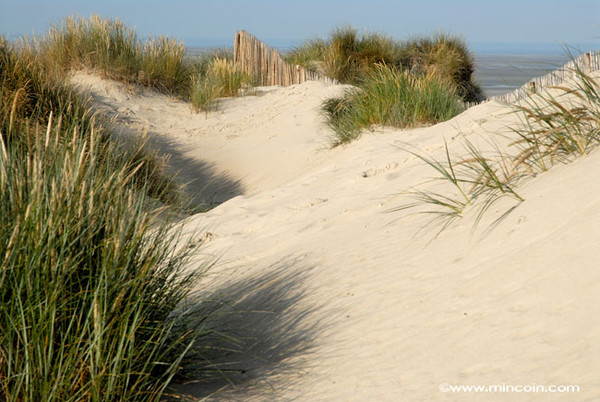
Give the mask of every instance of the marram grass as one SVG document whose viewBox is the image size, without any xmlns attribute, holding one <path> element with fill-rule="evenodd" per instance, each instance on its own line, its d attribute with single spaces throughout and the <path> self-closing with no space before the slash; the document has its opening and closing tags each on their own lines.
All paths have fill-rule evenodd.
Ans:
<svg viewBox="0 0 600 402">
<path fill-rule="evenodd" d="M 579 67 L 575 67 L 575 80 L 568 86 L 551 87 L 534 95 L 513 108 L 523 116 L 521 124 L 511 129 L 518 139 L 502 150 L 493 143 L 494 152 L 483 152 L 469 142 L 465 142 L 466 155 L 459 157 L 451 156 L 446 146 L 446 161 L 439 161 L 429 156 L 409 151 L 437 171 L 436 179 L 446 184 L 445 190 L 424 190 L 414 189 L 406 192 L 413 201 L 392 210 L 399 211 L 415 208 L 418 213 L 434 216 L 430 223 L 440 224 L 438 234 L 471 210 L 476 210 L 473 230 L 480 223 L 484 215 L 496 202 L 505 197 L 510 197 L 519 203 L 526 200 L 517 191 L 517 186 L 525 179 L 533 177 L 557 164 L 568 163 L 595 150 L 600 144 L 600 84 L 597 78 L 589 75 Z M 515 206 L 499 216 L 492 225 L 497 223 L 513 210 Z"/>
<path fill-rule="evenodd" d="M 3 126 L 0 144 L 0 323 L 0 400 L 156 400 L 178 369 L 178 364 L 192 339 L 190 334 L 176 332 L 178 305 L 188 294 L 195 275 L 182 272 L 187 253 L 174 251 L 178 240 L 169 223 L 158 219 L 158 212 L 147 211 L 145 196 L 131 183 L 141 164 L 132 166 L 120 160 L 109 143 L 100 140 L 100 134 L 79 125 L 63 126 L 49 122 L 47 128 L 37 127 L 32 138 L 21 132 L 33 129 L 27 122 Z"/>
<path fill-rule="evenodd" d="M 292 51 L 285 57 L 290 63 L 300 65 L 308 69 L 322 73 L 343 83 L 359 85 L 375 64 L 384 64 L 394 68 L 420 74 L 434 74 L 441 80 L 454 87 L 458 94 L 464 101 L 471 102 L 481 100 L 482 92 L 478 85 L 471 80 L 474 69 L 474 58 L 461 37 L 441 33 L 437 35 L 419 37 L 406 41 L 400 41 L 378 33 L 367 33 L 359 34 L 355 27 L 346 26 L 333 30 L 329 38 L 325 39 L 318 38 L 307 42 Z"/>
<path fill-rule="evenodd" d="M 30 53 L 19 48 L 15 49 L 8 41 L 0 36 L 0 119 L 16 121 L 20 119 L 26 119 L 31 124 L 46 124 L 51 112 L 55 122 L 59 122 L 64 127 L 74 124 L 81 125 L 88 131 L 91 122 L 90 115 L 88 101 L 79 96 L 59 79 L 49 75 L 44 63 Z M 123 144 L 119 146 L 121 152 L 127 154 L 129 158 L 138 162 L 143 162 L 134 179 L 134 183 L 144 183 L 148 195 L 170 205 L 179 207 L 183 202 L 180 189 L 166 173 L 166 169 L 162 160 L 143 146 L 127 147 Z"/>
<path fill-rule="evenodd" d="M 199 274 L 183 271 L 191 249 L 180 243 L 178 230 L 162 210 L 150 208 L 154 204 L 147 195 L 160 190 L 153 178 L 153 162 L 138 150 L 124 151 L 96 121 L 86 104 L 70 90 L 48 75 L 41 61 L 19 52 L 2 38 L 0 45 L 0 328 L 0 401 L 159 400 L 179 368 L 181 360 L 199 334 L 199 326 L 187 326 L 188 312 L 181 307 Z"/>
<path fill-rule="evenodd" d="M 230 60 L 217 56 L 210 61 L 204 71 L 200 71 L 192 80 L 191 102 L 197 109 L 208 111 L 215 107 L 215 99 L 225 97 L 236 97 L 242 89 L 252 86 L 253 82 L 252 77 L 242 71 L 240 67 L 236 65 Z"/>
<path fill-rule="evenodd" d="M 87 69 L 100 74 L 105 77 L 152 88 L 189 100 L 198 109 L 208 110 L 215 105 L 215 99 L 219 97 L 237 96 L 240 88 L 252 85 L 254 80 L 234 65 L 227 53 L 221 51 L 208 54 L 194 60 L 185 58 L 185 47 L 182 43 L 164 36 L 152 37 L 140 39 L 135 32 L 117 19 L 106 19 L 93 15 L 88 19 L 84 18 L 68 17 L 62 23 L 54 25 L 45 36 L 23 41 L 30 54 L 42 61 L 48 75 L 63 79 L 69 70 Z"/>
<path fill-rule="evenodd" d="M 398 127 L 414 127 L 441 122 L 452 118 L 463 110 L 463 105 L 454 88 L 438 78 L 434 75 L 417 75 L 388 66 L 379 64 L 369 71 L 356 89 L 349 89 L 342 98 L 327 100 L 322 107 L 335 134 L 334 145 L 345 143 L 359 137 L 363 130 L 373 125 L 384 125 Z"/>
<path fill-rule="evenodd" d="M 90 69 L 107 77 L 154 88 L 176 94 L 182 92 L 187 85 L 184 61 L 185 49 L 183 44 L 167 37 L 162 36 L 140 40 L 135 32 L 117 19 L 104 19 L 93 14 L 89 19 L 83 18 L 68 17 L 61 23 L 53 26 L 44 37 L 37 39 L 38 51 L 49 67 L 60 72 L 66 69 Z"/>
</svg>

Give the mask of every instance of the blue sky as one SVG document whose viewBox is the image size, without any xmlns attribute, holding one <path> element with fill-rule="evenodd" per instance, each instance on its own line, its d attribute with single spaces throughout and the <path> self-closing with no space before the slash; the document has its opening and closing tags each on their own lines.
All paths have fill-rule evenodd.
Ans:
<svg viewBox="0 0 600 402">
<path fill-rule="evenodd" d="M 420 0 L 415 1 L 353 0 L 306 0 L 302 1 L 260 0 L 175 0 L 167 1 L 119 0 L 90 1 L 58 0 L 0 0 L 0 32 L 14 37 L 27 33 L 44 33 L 52 23 L 59 21 L 65 16 L 75 14 L 86 16 L 94 13 L 109 17 L 117 17 L 136 29 L 141 34 L 166 34 L 190 43 L 202 38 L 231 38 L 236 30 L 245 29 L 261 38 L 301 40 L 326 35 L 336 26 L 350 24 L 361 30 L 381 32 L 399 38 L 404 38 L 441 31 L 463 35 L 470 43 L 489 42 L 579 44 L 600 44 L 600 0 Z"/>
</svg>

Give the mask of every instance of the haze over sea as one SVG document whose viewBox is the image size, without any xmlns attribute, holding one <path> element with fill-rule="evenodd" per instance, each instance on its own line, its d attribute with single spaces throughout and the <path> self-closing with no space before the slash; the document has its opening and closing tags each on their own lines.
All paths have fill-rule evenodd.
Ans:
<svg viewBox="0 0 600 402">
<path fill-rule="evenodd" d="M 600 43 L 588 43 L 572 45 L 549 43 L 491 43 L 475 42 L 468 45 L 473 52 L 476 62 L 475 79 L 481 86 L 486 96 L 490 97 L 510 92 L 520 87 L 535 77 L 542 76 L 562 66 L 569 61 L 568 51 L 575 55 L 583 51 L 598 50 Z M 232 48 L 233 38 L 196 38 L 185 40 L 188 52 L 192 56 L 211 49 L 220 48 Z M 269 45 L 275 47 L 283 54 L 300 45 L 304 41 L 287 39 L 259 38 Z"/>
</svg>

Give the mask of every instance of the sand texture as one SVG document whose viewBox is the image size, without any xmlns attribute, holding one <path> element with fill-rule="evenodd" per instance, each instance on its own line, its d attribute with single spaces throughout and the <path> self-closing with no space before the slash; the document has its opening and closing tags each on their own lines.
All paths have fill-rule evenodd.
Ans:
<svg viewBox="0 0 600 402">
<path fill-rule="evenodd" d="M 154 146 L 171 156 L 171 165 L 188 184 L 188 191 L 198 205 L 221 205 L 185 219 L 185 233 L 199 237 L 198 254 L 190 269 L 210 259 L 218 260 L 199 288 L 202 292 L 218 292 L 231 304 L 220 325 L 237 329 L 240 353 L 233 353 L 215 363 L 241 371 L 229 373 L 230 381 L 190 384 L 181 388 L 195 397 L 210 396 L 213 400 L 388 401 L 526 401 L 600 400 L 600 246 L 600 153 L 594 153 L 523 182 L 518 189 L 525 203 L 507 197 L 494 204 L 473 233 L 474 214 L 467 214 L 433 240 L 437 228 L 428 224 L 432 215 L 390 210 L 412 202 L 405 193 L 412 188 L 436 188 L 435 172 L 411 152 L 423 152 L 443 161 L 446 142 L 451 152 L 461 154 L 466 139 L 482 148 L 510 143 L 511 128 L 521 121 L 507 106 L 493 101 L 472 108 L 450 121 L 430 127 L 408 130 L 376 128 L 347 146 L 328 149 L 331 133 L 318 109 L 322 101 L 343 91 L 343 87 L 315 81 L 289 87 L 258 88 L 256 95 L 222 100 L 218 112 L 196 113 L 186 103 L 145 90 L 132 88 L 91 75 L 79 74 L 72 78 L 79 88 L 91 94 L 99 111 L 114 117 L 124 133 L 147 131 Z M 438 387 L 445 382 L 453 385 L 532 384 L 573 384 L 582 387 L 579 393 L 442 393 Z M 491 227 L 495 220 L 514 206 L 512 212 Z"/>
</svg>

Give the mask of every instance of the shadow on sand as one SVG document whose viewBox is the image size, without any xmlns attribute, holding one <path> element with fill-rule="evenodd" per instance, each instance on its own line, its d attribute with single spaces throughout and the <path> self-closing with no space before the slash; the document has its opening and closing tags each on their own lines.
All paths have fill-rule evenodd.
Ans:
<svg viewBox="0 0 600 402">
<path fill-rule="evenodd" d="M 139 142 L 145 142 L 144 149 L 150 155 L 155 155 L 164 162 L 166 175 L 174 180 L 181 187 L 183 195 L 183 210 L 190 214 L 207 211 L 232 198 L 244 194 L 244 189 L 240 179 L 236 179 L 227 173 L 218 171 L 214 164 L 186 156 L 181 147 L 175 140 L 169 140 L 166 136 L 150 131 L 143 135 L 139 131 L 122 124 L 112 124 L 112 131 L 117 139 L 127 147 L 135 149 Z"/>
<path fill-rule="evenodd" d="M 134 115 L 122 114 L 112 98 L 105 96 L 83 88 L 80 92 L 87 96 L 98 116 L 102 116 L 104 124 L 108 126 L 116 139 L 136 150 L 141 140 L 146 142 L 145 148 L 149 154 L 155 153 L 166 162 L 167 174 L 174 178 L 176 183 L 183 186 L 184 204 L 183 209 L 190 213 L 204 212 L 228 200 L 245 193 L 240 178 L 235 178 L 225 172 L 219 172 L 214 164 L 186 156 L 181 144 L 175 139 L 169 139 L 168 133 L 158 132 L 152 130 L 145 132 L 142 121 Z"/>
<path fill-rule="evenodd" d="M 149 133 L 149 146 L 162 156 L 166 157 L 166 162 L 168 169 L 168 173 L 174 176 L 176 181 L 182 185 L 184 193 L 191 209 L 196 212 L 208 210 L 236 196 L 244 194 L 244 190 L 240 179 L 233 178 L 229 173 L 218 172 L 214 164 L 188 157 L 182 151 L 179 144 L 173 143 L 160 134 Z"/>
<path fill-rule="evenodd" d="M 322 323 L 308 317 L 316 312 L 318 308 L 307 303 L 304 282 L 312 271 L 313 267 L 299 266 L 297 261 L 290 259 L 273 265 L 259 275 L 241 275 L 210 295 L 199 295 L 201 302 L 197 317 L 210 316 L 210 334 L 199 342 L 202 346 L 196 349 L 184 365 L 184 376 L 175 387 L 176 399 L 201 400 L 228 400 L 251 399 L 255 397 L 273 399 L 284 389 L 290 388 L 305 375 L 310 366 L 309 356 L 318 334 L 323 330 Z"/>
</svg>

